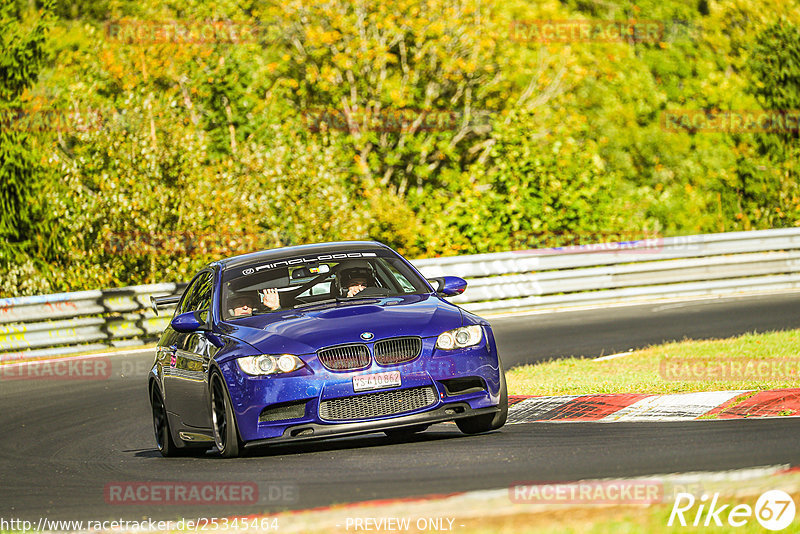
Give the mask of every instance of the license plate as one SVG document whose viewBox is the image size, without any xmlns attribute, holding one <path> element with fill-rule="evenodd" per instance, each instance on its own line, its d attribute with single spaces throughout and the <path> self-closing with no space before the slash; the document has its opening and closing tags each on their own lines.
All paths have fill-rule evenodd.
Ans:
<svg viewBox="0 0 800 534">
<path fill-rule="evenodd" d="M 401 386 L 401 374 L 398 370 L 380 373 L 355 376 L 353 378 L 353 388 L 356 392 L 361 391 Z"/>
</svg>

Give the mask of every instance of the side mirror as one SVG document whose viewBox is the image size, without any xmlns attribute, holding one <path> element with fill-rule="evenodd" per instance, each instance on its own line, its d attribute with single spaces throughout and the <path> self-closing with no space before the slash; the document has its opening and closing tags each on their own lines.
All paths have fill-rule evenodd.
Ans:
<svg viewBox="0 0 800 534">
<path fill-rule="evenodd" d="M 437 293 L 443 296 L 454 296 L 462 294 L 465 290 L 467 286 L 467 282 L 460 277 L 448 276 L 430 279 L 435 288 Z"/>
<path fill-rule="evenodd" d="M 170 324 L 172 328 L 178 332 L 185 333 L 194 332 L 200 330 L 207 330 L 206 322 L 200 318 L 200 312 L 196 312 L 188 312 L 178 315 L 174 318 L 172 320 Z"/>
</svg>

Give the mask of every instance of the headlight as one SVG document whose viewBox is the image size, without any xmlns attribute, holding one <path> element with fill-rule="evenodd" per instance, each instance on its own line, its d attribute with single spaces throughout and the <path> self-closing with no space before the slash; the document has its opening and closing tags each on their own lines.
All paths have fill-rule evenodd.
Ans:
<svg viewBox="0 0 800 534">
<path fill-rule="evenodd" d="M 445 332 L 439 335 L 436 344 L 436 348 L 447 350 L 458 348 L 462 348 L 477 345 L 482 339 L 483 332 L 481 326 L 477 325 L 462 327 L 457 329 Z"/>
<path fill-rule="evenodd" d="M 237 359 L 238 367 L 246 374 L 255 376 L 288 373 L 296 370 L 304 366 L 304 362 L 299 358 L 293 355 L 287 354 L 281 355 L 265 355 L 242 357 Z"/>
</svg>

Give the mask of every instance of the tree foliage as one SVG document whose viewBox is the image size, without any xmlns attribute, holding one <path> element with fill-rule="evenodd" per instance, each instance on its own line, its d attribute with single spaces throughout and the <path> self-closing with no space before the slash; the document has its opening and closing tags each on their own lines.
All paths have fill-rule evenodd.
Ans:
<svg viewBox="0 0 800 534">
<path fill-rule="evenodd" d="M 203 263 L 219 257 L 270 247 L 340 239 L 379 239 L 411 256 L 450 255 L 667 235 L 800 225 L 798 131 L 756 133 L 664 128 L 666 111 L 800 110 L 800 11 L 795 0 L 641 0 L 534 2 L 525 1 L 367 0 L 227 0 L 75 2 L 31 11 L 29 2 L 2 0 L 1 109 L 40 109 L 60 117 L 64 127 L 4 128 L 1 134 L 0 293 L 7 295 L 184 280 Z M 662 28 L 656 39 L 544 39 L 512 30 L 519 24 L 578 20 L 604 24 L 655 23 Z"/>
<path fill-rule="evenodd" d="M 24 92 L 36 83 L 44 60 L 46 34 L 50 25 L 52 4 L 48 3 L 32 20 L 25 20 L 25 10 L 12 0 L 1 0 L 0 5 L 0 60 L 0 149 L 0 263 L 7 265 L 25 254 L 41 255 L 43 259 L 51 258 L 51 252 L 45 232 L 46 218 L 41 211 L 41 170 L 35 149 L 31 143 L 32 129 L 51 119 L 30 105 L 25 105 Z"/>
</svg>

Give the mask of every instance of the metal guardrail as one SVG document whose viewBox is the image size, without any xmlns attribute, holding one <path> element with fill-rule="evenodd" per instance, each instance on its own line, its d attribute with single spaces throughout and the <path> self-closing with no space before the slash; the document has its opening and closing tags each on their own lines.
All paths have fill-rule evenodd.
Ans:
<svg viewBox="0 0 800 534">
<path fill-rule="evenodd" d="M 164 283 L 105 290 L 100 290 L 0 299 L 0 361 L 25 357 L 36 357 L 131 345 L 138 345 L 157 339 L 170 320 L 169 315 L 156 316 L 150 308 L 150 296 L 175 293 L 183 290 L 187 284 Z"/>
<path fill-rule="evenodd" d="M 415 265 L 427 278 L 454 274 L 467 278 L 469 283 L 466 293 L 451 300 L 471 311 L 479 313 L 561 307 L 651 299 L 700 296 L 795 289 L 800 289 L 800 228 L 700 235 L 584 245 L 415 261 Z"/>
<path fill-rule="evenodd" d="M 412 262 L 426 277 L 453 275 L 467 278 L 469 285 L 466 293 L 451 300 L 469 310 L 480 313 L 575 306 L 659 298 L 702 296 L 795 289 L 800 289 L 800 228 L 794 228 L 654 239 L 418 260 Z M 156 339 L 169 320 L 168 314 L 156 317 L 149 308 L 149 296 L 181 292 L 184 286 L 168 283 L 107 290 L 0 299 L 0 360 L 52 355 L 113 346 L 135 345 Z"/>
</svg>

